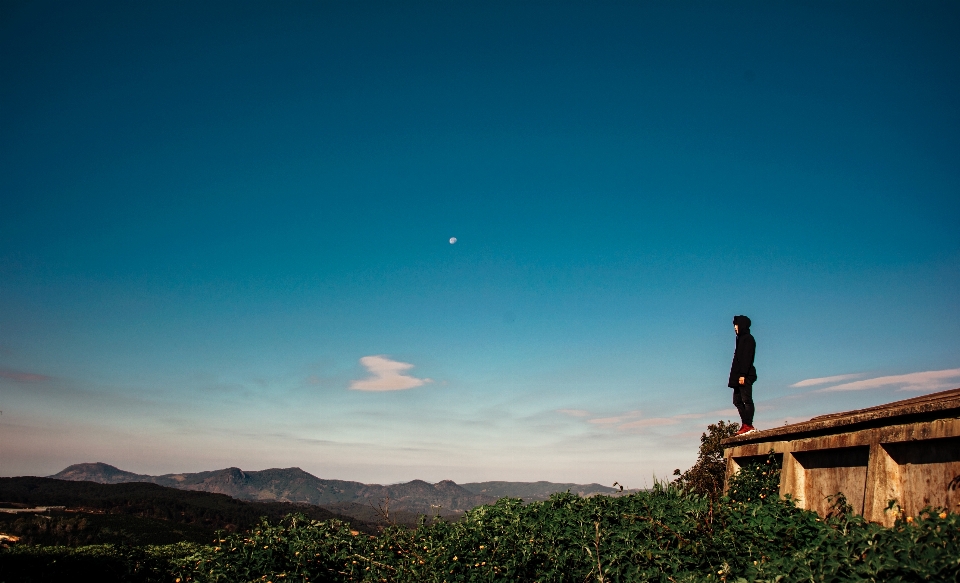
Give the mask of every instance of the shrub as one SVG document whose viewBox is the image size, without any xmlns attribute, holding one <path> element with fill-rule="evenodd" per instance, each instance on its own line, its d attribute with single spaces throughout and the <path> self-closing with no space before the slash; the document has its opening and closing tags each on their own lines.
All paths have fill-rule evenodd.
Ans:
<svg viewBox="0 0 960 583">
<path fill-rule="evenodd" d="M 96 545 L 77 547 L 20 545 L 0 551 L 0 583 L 50 583 L 84 579 L 106 583 L 162 583 L 173 582 L 172 559 L 194 553 L 197 546 L 191 543 L 180 543 L 172 545 L 135 547 L 115 545 Z"/>
<path fill-rule="evenodd" d="M 682 474 L 678 468 L 673 474 L 678 477 L 673 481 L 677 486 L 691 490 L 702 495 L 708 496 L 712 500 L 716 500 L 722 495 L 724 484 L 726 464 L 723 455 L 722 440 L 734 436 L 740 427 L 738 423 L 720 421 L 715 424 L 708 425 L 707 431 L 702 434 L 697 460 L 695 464 Z"/>
<path fill-rule="evenodd" d="M 246 534 L 220 534 L 213 545 L 178 544 L 159 547 L 92 546 L 77 548 L 27 546 L 0 551 L 0 582 L 43 582 L 95 577 L 100 581 L 199 583 L 258 581 L 290 581 L 430 583 L 452 582 L 491 583 L 525 581 L 563 583 L 735 581 L 749 583 L 785 583 L 819 581 L 960 581 L 960 518 L 930 507 L 916 517 L 901 518 L 889 529 L 854 516 L 838 496 L 834 512 L 824 518 L 778 497 L 779 468 L 775 455 L 745 466 L 731 482 L 730 496 L 716 499 L 678 483 L 659 483 L 650 491 L 618 497 L 554 494 L 548 501 L 525 504 L 514 498 L 470 510 L 458 523 L 423 520 L 415 531 L 392 526 L 376 536 L 365 535 L 336 520 L 318 521 L 293 514 L 274 524 L 266 520 Z"/>
<path fill-rule="evenodd" d="M 766 459 L 742 464 L 738 472 L 731 477 L 727 495 L 732 502 L 759 502 L 776 499 L 779 495 L 780 479 L 782 461 L 771 452 Z"/>
<path fill-rule="evenodd" d="M 956 581 L 960 568 L 960 533 L 957 515 L 927 512 L 926 516 L 888 529 L 851 515 L 822 518 L 774 496 L 740 501 L 725 498 L 715 507 L 707 497 L 662 483 L 649 492 L 616 498 L 604 497 L 581 498 L 570 494 L 557 494 L 547 501 L 526 505 L 510 499 L 472 510 L 460 523 L 424 523 L 417 530 L 389 529 L 376 538 L 355 534 L 339 524 L 310 522 L 291 516 L 278 525 L 265 524 L 247 536 L 226 536 L 217 547 L 200 548 L 195 555 L 181 559 L 175 575 L 185 582 L 243 581 L 430 582 L 452 581 L 475 582 L 737 581 L 760 582 L 841 581 Z M 752 491 L 762 491 L 763 485 L 744 484 Z"/>
</svg>

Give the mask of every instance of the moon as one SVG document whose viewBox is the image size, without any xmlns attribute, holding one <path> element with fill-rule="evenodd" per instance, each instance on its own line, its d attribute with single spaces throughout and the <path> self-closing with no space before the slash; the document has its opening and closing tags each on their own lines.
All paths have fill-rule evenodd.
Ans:
<svg viewBox="0 0 960 583">
<path fill-rule="evenodd" d="M 457 242 L 457 238 L 456 237 L 452 237 L 449 239 L 449 243 L 452 245 L 456 243 Z"/>
</svg>

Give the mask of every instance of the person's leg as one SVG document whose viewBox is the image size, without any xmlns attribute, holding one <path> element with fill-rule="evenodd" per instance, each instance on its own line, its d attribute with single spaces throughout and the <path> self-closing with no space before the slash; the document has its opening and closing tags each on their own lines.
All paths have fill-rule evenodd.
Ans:
<svg viewBox="0 0 960 583">
<path fill-rule="evenodd" d="M 742 425 L 747 425 L 746 419 L 747 419 L 744 405 L 745 405 L 740 392 L 741 388 L 733 388 L 733 403 L 737 409 L 740 416 Z"/>
<path fill-rule="evenodd" d="M 740 386 L 739 393 L 739 397 L 743 405 L 743 410 L 737 409 L 740 411 L 741 417 L 744 423 L 752 427 L 755 410 L 755 406 L 752 397 L 752 385 L 747 384 Z"/>
</svg>

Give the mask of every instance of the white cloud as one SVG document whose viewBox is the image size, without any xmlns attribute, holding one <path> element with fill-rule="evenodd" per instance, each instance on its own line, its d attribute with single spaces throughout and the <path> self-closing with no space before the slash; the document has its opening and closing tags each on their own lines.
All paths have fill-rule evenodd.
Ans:
<svg viewBox="0 0 960 583">
<path fill-rule="evenodd" d="M 960 368 L 943 370 L 920 372 L 861 380 L 820 389 L 815 392 L 831 392 L 865 390 L 896 385 L 902 385 L 898 390 L 905 391 L 933 391 L 944 389 L 955 388 L 960 381 Z"/>
<path fill-rule="evenodd" d="M 401 373 L 413 368 L 413 364 L 394 361 L 381 355 L 363 356 L 359 362 L 370 372 L 371 376 L 364 379 L 352 381 L 349 389 L 364 391 L 390 391 L 410 389 L 432 382 L 429 378 L 419 378 Z"/>
<path fill-rule="evenodd" d="M 853 374 L 848 374 L 824 377 L 819 378 L 805 379 L 789 386 L 797 388 L 833 383 L 860 377 L 864 376 L 864 373 L 857 373 Z"/>
</svg>

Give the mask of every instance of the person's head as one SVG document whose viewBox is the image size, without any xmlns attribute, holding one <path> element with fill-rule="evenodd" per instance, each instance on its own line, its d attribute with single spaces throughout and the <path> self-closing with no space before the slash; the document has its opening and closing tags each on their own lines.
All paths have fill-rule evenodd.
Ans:
<svg viewBox="0 0 960 583">
<path fill-rule="evenodd" d="M 733 318 L 734 328 L 736 333 L 739 334 L 743 332 L 748 332 L 751 325 L 751 320 L 747 316 L 743 315 L 738 315 Z"/>
</svg>

